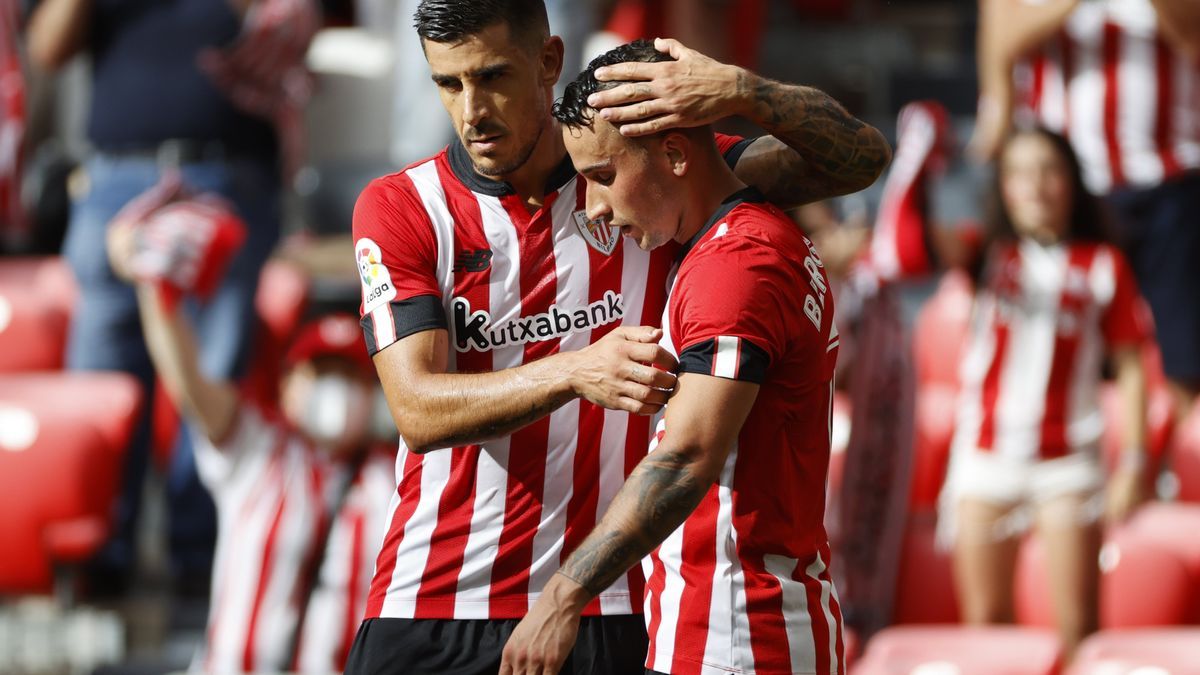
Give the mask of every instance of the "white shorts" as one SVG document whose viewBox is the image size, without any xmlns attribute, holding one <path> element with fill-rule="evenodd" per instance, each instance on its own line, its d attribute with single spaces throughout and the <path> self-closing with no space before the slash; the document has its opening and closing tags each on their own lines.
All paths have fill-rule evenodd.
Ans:
<svg viewBox="0 0 1200 675">
<path fill-rule="evenodd" d="M 954 515 L 958 504 L 963 499 L 981 500 L 998 506 L 1014 507 L 1013 512 L 1000 524 L 1002 531 L 996 536 L 1018 536 L 1028 528 L 1032 519 L 1031 508 L 1063 496 L 1080 495 L 1086 503 L 1079 517 L 1082 522 L 1093 521 L 1101 515 L 1103 507 L 1103 487 L 1106 479 L 1103 467 L 1096 451 L 1090 450 L 1079 451 L 1063 457 L 1046 460 L 1029 460 L 1015 459 L 989 452 L 972 449 L 953 454 L 939 501 L 938 538 L 940 544 L 947 545 L 952 541 L 956 527 Z"/>
</svg>

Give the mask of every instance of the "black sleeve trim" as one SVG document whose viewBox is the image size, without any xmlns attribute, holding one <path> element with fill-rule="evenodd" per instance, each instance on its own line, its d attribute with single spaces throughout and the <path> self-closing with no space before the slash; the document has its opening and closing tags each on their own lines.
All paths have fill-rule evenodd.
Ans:
<svg viewBox="0 0 1200 675">
<path fill-rule="evenodd" d="M 431 295 L 420 295 L 405 300 L 388 303 L 395 336 L 383 344 L 378 344 L 375 322 L 376 311 L 362 315 L 360 320 L 368 353 L 372 357 L 378 352 L 405 337 L 422 331 L 434 329 L 445 329 L 448 325 L 444 308 L 440 297 Z"/>
<path fill-rule="evenodd" d="M 728 166 L 732 169 L 736 169 L 737 164 L 745 150 L 759 138 L 755 137 L 753 138 L 746 138 L 739 141 L 729 148 L 723 155 Z"/>
<path fill-rule="evenodd" d="M 679 361 L 678 373 L 695 373 L 760 384 L 764 381 L 770 365 L 770 356 L 766 351 L 746 339 L 729 336 L 721 336 L 699 342 L 688 347 L 679 354 Z M 718 343 L 727 352 L 718 360 Z"/>
</svg>

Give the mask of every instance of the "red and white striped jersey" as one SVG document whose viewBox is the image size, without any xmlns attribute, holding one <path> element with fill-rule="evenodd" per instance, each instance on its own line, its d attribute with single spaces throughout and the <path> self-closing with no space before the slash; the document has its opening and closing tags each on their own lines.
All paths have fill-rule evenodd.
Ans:
<svg viewBox="0 0 1200 675">
<path fill-rule="evenodd" d="M 1024 109 L 1017 112 L 1069 137 L 1082 163 L 1086 182 L 1091 191 L 1102 194 L 1120 186 L 1150 187 L 1185 170 L 1200 167 L 1200 65 L 1171 47 L 1158 29 L 1156 13 L 1151 0 L 1093 0 L 1079 3 L 1060 32 L 1014 70 Z"/>
<path fill-rule="evenodd" d="M 1031 240 L 1025 239 L 998 249 L 989 259 L 984 288 L 978 293 L 961 372 L 962 385 L 954 445 L 955 451 L 983 450 L 1022 460 L 1049 459 L 1095 446 L 1102 434 L 1103 420 L 1098 398 L 1102 361 L 1107 351 L 1116 346 L 1142 343 L 1152 335 L 1152 319 L 1138 291 L 1130 268 L 1119 251 L 1110 245 L 1078 242 L 1045 247 Z"/>
<path fill-rule="evenodd" d="M 218 533 L 206 643 L 194 666 L 206 672 L 243 672 L 299 670 L 303 672 L 338 672 L 342 670 L 363 611 L 372 563 L 382 529 L 385 504 L 394 487 L 391 457 L 372 455 L 357 474 L 330 529 L 319 581 L 313 591 L 295 654 L 289 652 L 300 613 L 297 597 L 303 574 L 311 563 L 322 523 L 333 500 L 330 489 L 345 466 L 333 464 L 280 425 L 270 423 L 251 407 L 242 410 L 233 435 L 218 448 L 201 438 L 196 438 L 196 460 L 201 479 L 214 497 L 218 515 Z"/>
<path fill-rule="evenodd" d="M 758 396 L 717 481 L 693 512 L 642 564 L 648 582 L 644 606 L 650 642 L 646 668 L 665 673 L 844 673 L 842 622 L 838 600 L 829 572 L 830 552 L 823 524 L 826 476 L 829 462 L 834 369 L 839 345 L 827 277 L 814 247 L 784 215 L 749 188 L 727 200 L 699 234 L 686 246 L 665 312 L 663 345 L 678 356 L 681 371 L 760 383 Z M 651 451 L 672 431 L 661 421 Z"/>
<path fill-rule="evenodd" d="M 373 355 L 399 339 L 424 330 L 446 327 L 450 338 L 449 371 L 482 372 L 511 368 L 558 352 L 585 348 L 619 326 L 657 325 L 665 300 L 665 283 L 676 247 L 645 253 L 615 229 L 585 217 L 584 187 L 567 157 L 550 178 L 543 208 L 531 216 L 511 186 L 477 175 L 463 146 L 456 142 L 437 156 L 372 182 L 359 198 L 354 215 L 355 248 L 363 284 L 362 322 L 369 353 Z M 552 573 L 594 527 L 628 474 L 646 452 L 651 432 L 648 419 L 574 400 L 515 433 L 482 443 L 415 454 L 401 441 L 396 467 L 397 487 L 389 507 L 388 526 L 372 583 L 366 617 L 467 619 L 523 617 Z M 644 583 L 634 570 L 593 601 L 584 614 L 636 614 Z M 720 136 L 717 141 L 732 163 L 746 143 Z"/>
</svg>

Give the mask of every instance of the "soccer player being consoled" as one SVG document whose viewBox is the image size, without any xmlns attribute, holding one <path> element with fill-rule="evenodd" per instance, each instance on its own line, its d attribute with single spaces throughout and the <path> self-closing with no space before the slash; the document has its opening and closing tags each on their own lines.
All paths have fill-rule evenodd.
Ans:
<svg viewBox="0 0 1200 675">
<path fill-rule="evenodd" d="M 644 605 L 649 644 L 645 667 L 653 672 L 690 673 L 712 668 L 727 672 L 844 673 L 841 613 L 829 572 L 830 552 L 823 526 L 824 488 L 829 458 L 832 381 L 839 345 L 826 273 L 814 247 L 782 212 L 728 169 L 708 128 L 674 129 L 639 138 L 626 138 L 587 103 L 589 94 L 612 85 L 596 80 L 595 68 L 623 61 L 669 59 L 647 42 L 634 42 L 599 57 L 569 87 L 554 111 L 576 170 L 586 179 L 588 217 L 605 219 L 645 251 L 676 242 L 677 266 L 662 319 L 662 346 L 678 359 L 676 388 L 657 427 L 648 455 L 641 459 L 599 523 L 550 580 L 505 647 L 503 673 L 554 673 L 574 642 L 580 612 L 639 560 L 646 578 Z"/>
</svg>

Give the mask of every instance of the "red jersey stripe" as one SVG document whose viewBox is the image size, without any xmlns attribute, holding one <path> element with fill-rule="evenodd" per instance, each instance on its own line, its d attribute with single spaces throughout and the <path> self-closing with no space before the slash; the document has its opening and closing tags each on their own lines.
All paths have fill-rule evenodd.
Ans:
<svg viewBox="0 0 1200 675">
<path fill-rule="evenodd" d="M 1118 133 L 1119 102 L 1120 98 L 1119 75 L 1121 30 L 1115 25 L 1106 22 L 1103 29 L 1101 53 L 1105 87 L 1103 103 L 1104 134 L 1108 153 L 1108 161 L 1113 183 L 1120 184 L 1125 183 L 1122 155 Z"/>
</svg>

